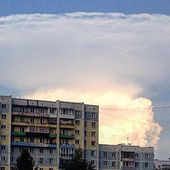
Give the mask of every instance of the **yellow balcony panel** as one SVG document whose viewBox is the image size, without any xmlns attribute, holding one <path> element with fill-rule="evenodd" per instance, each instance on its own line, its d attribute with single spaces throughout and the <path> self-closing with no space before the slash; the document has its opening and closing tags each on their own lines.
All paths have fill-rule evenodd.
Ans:
<svg viewBox="0 0 170 170">
<path fill-rule="evenodd" d="M 28 126 L 30 124 L 26 122 L 12 122 L 12 125 L 21 126 Z"/>
<path fill-rule="evenodd" d="M 76 127 L 73 125 L 60 125 L 60 128 L 64 128 L 73 129 Z"/>
</svg>

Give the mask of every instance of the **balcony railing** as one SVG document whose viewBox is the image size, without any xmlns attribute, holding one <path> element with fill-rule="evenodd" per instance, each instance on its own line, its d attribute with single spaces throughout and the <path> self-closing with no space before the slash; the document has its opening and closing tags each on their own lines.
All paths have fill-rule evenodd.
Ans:
<svg viewBox="0 0 170 170">
<path fill-rule="evenodd" d="M 59 137 L 65 139 L 74 139 L 74 134 L 60 134 Z"/>
<path fill-rule="evenodd" d="M 49 138 L 56 138 L 57 136 L 57 134 L 49 134 Z"/>
<path fill-rule="evenodd" d="M 25 132 L 15 131 L 11 133 L 13 134 L 11 135 L 16 136 L 26 136 L 26 133 Z"/>
<path fill-rule="evenodd" d="M 12 146 L 16 146 L 27 147 L 41 147 L 52 148 L 56 148 L 57 145 L 55 144 L 48 144 L 38 143 L 34 143 L 20 142 L 14 141 L 16 142 L 12 142 Z"/>
<path fill-rule="evenodd" d="M 27 116 L 30 117 L 49 117 L 51 116 L 47 113 L 35 113 L 21 112 L 12 112 L 12 115 Z"/>
</svg>

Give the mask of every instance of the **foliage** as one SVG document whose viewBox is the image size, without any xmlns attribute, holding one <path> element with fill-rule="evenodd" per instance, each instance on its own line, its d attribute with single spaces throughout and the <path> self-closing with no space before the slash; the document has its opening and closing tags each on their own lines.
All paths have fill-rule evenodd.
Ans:
<svg viewBox="0 0 170 170">
<path fill-rule="evenodd" d="M 76 149 L 75 156 L 72 160 L 65 162 L 63 166 L 64 168 L 64 170 L 95 170 L 95 168 L 93 164 L 91 163 L 93 162 L 88 162 L 84 159 L 83 158 L 83 153 L 81 149 L 77 150 Z"/>
<path fill-rule="evenodd" d="M 24 149 L 21 154 L 17 159 L 17 163 L 16 168 L 18 170 L 33 170 L 34 164 L 33 158 L 31 157 L 28 151 L 29 150 Z"/>
</svg>

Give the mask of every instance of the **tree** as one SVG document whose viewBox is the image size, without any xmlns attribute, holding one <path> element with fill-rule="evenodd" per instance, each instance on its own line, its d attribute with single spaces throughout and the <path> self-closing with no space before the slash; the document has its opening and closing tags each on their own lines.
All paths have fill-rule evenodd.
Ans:
<svg viewBox="0 0 170 170">
<path fill-rule="evenodd" d="M 95 170 L 95 166 L 91 163 L 93 162 L 88 162 L 84 159 L 83 158 L 83 153 L 81 149 L 77 150 L 76 149 L 75 156 L 72 160 L 64 162 L 63 167 L 64 170 Z"/>
<path fill-rule="evenodd" d="M 24 149 L 21 154 L 17 159 L 16 169 L 19 170 L 33 170 L 34 164 L 33 158 L 31 157 L 28 151 L 29 150 Z"/>
</svg>

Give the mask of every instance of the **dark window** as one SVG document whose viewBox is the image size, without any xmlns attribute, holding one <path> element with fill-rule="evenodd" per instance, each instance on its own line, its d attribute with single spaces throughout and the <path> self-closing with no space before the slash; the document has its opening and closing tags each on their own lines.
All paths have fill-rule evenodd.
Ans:
<svg viewBox="0 0 170 170">
<path fill-rule="evenodd" d="M 91 122 L 92 128 L 96 128 L 96 122 L 92 122 L 92 124 Z"/>
<path fill-rule="evenodd" d="M 75 124 L 76 122 L 76 125 L 80 125 L 80 120 L 76 120 Z"/>
<path fill-rule="evenodd" d="M 39 152 L 42 153 L 43 153 L 43 148 L 40 148 Z"/>
<path fill-rule="evenodd" d="M 95 146 L 95 141 L 92 141 L 91 144 L 91 146 Z"/>
<path fill-rule="evenodd" d="M 2 119 L 6 119 L 6 115 L 4 114 L 2 114 L 1 117 Z"/>
<path fill-rule="evenodd" d="M 148 163 L 145 163 L 145 167 L 148 167 Z"/>
<path fill-rule="evenodd" d="M 6 109 L 6 104 L 2 104 L 2 109 Z"/>
<path fill-rule="evenodd" d="M 95 137 L 95 132 L 91 132 L 91 136 L 94 137 Z"/>
<path fill-rule="evenodd" d="M 79 140 L 76 140 L 75 143 L 78 144 L 79 144 Z"/>
<path fill-rule="evenodd" d="M 112 163 L 112 167 L 116 167 L 116 162 L 114 160 Z"/>
</svg>

